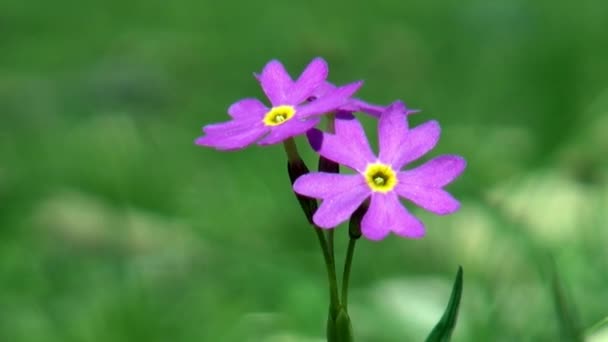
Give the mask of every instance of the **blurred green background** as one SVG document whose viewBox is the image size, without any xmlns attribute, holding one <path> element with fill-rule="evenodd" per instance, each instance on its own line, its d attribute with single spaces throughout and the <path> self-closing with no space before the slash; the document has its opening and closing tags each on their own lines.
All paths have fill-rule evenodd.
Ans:
<svg viewBox="0 0 608 342">
<path fill-rule="evenodd" d="M 424 112 L 413 117 L 413 125 L 435 118 L 443 125 L 443 139 L 430 156 L 451 152 L 465 156 L 470 164 L 464 175 L 448 189 L 464 202 L 461 212 L 441 218 L 414 209 L 427 225 L 428 235 L 417 241 L 391 237 L 379 243 L 363 241 L 358 246 L 352 277 L 351 312 L 358 341 L 421 341 L 442 314 L 458 264 L 464 266 L 466 287 L 454 341 L 556 341 L 562 334 L 550 291 L 549 260 L 553 257 L 582 327 L 586 329 L 608 315 L 608 6 L 604 0 L 544 1 L 503 0 L 330 2 L 224 1 L 36 1 L 2 0 L 0 12 L 0 341 L 322 341 L 327 307 L 326 277 L 317 243 L 289 188 L 281 146 L 223 153 L 193 145 L 202 125 L 227 120 L 226 108 L 241 97 L 264 97 L 253 77 L 269 59 L 279 58 L 294 76 L 315 56 L 323 56 L 330 64 L 330 81 L 340 84 L 360 79 L 366 80 L 358 96 L 378 104 L 400 99 Z M 340 264 L 347 229 L 337 229 Z M 589 341 L 608 341 L 608 332 L 598 330 Z M 363 118 L 373 137 L 373 121 Z M 312 167 L 316 158 L 307 151 L 306 157 Z"/>
</svg>

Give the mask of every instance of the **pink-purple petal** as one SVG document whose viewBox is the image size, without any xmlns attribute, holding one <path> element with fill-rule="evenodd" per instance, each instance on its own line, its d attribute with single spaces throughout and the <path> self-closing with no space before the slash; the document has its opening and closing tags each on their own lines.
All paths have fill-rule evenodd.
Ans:
<svg viewBox="0 0 608 342">
<path fill-rule="evenodd" d="M 288 93 L 294 83 L 282 64 L 278 60 L 273 60 L 266 64 L 262 72 L 258 77 L 259 80 L 264 92 L 269 99 L 272 105 L 274 106 L 286 104 Z"/>
<path fill-rule="evenodd" d="M 206 135 L 196 139 L 196 144 L 203 146 L 213 147 L 219 150 L 232 150 L 244 148 L 252 143 L 265 134 L 268 130 L 261 122 L 257 122 L 252 123 L 248 121 L 237 122 L 233 121 L 222 124 L 213 125 L 213 129 L 209 129 L 205 130 Z M 222 129 L 222 125 L 224 125 L 224 129 Z"/>
<path fill-rule="evenodd" d="M 394 160 L 398 156 L 400 151 L 407 147 L 403 146 L 402 143 L 403 139 L 407 136 L 408 128 L 405 105 L 402 102 L 398 101 L 391 104 L 384 113 L 380 116 L 378 126 L 379 154 L 379 158 L 383 163 L 393 164 Z"/>
<path fill-rule="evenodd" d="M 432 159 L 412 170 L 405 170 L 399 173 L 399 184 L 416 184 L 425 186 L 438 188 L 447 185 L 459 176 L 463 172 L 466 167 L 466 161 L 463 157 L 456 155 L 442 155 Z"/>
<path fill-rule="evenodd" d="M 404 237 L 413 238 L 419 238 L 425 235 L 424 225 L 415 217 L 405 209 L 394 192 L 390 192 L 385 194 L 379 193 L 373 193 L 371 197 L 369 208 L 362 220 L 361 225 L 362 234 L 367 238 L 371 240 L 380 240 L 384 238 L 391 232 Z"/>
<path fill-rule="evenodd" d="M 346 166 L 356 170 L 360 169 L 364 169 L 367 163 L 366 161 L 359 158 L 354 158 L 349 149 L 344 148 L 343 141 L 335 135 L 325 133 L 317 129 L 312 129 L 307 132 L 307 137 L 312 149 L 324 157 L 335 162 Z"/>
<path fill-rule="evenodd" d="M 379 117 L 381 113 L 385 111 L 386 106 L 382 106 L 366 102 L 360 99 L 352 98 L 338 108 L 339 111 L 343 111 L 352 113 L 357 112 L 361 112 L 377 117 Z M 332 92 L 338 88 L 336 86 L 328 82 L 323 82 L 320 86 L 316 88 L 311 97 L 313 101 L 314 100 L 324 96 Z"/>
<path fill-rule="evenodd" d="M 439 139 L 441 129 L 438 123 L 433 120 L 425 123 L 409 130 L 401 144 L 402 148 L 397 151 L 394 156 L 385 156 L 393 160 L 392 164 L 395 169 L 400 169 L 408 163 L 418 159 L 435 147 Z"/>
<path fill-rule="evenodd" d="M 210 124 L 203 127 L 203 132 L 207 134 L 214 133 L 218 133 L 228 135 L 232 135 L 240 133 L 242 131 L 246 131 L 248 130 L 257 123 L 261 123 L 261 120 L 251 119 L 235 119 L 230 121 Z"/>
<path fill-rule="evenodd" d="M 396 187 L 395 191 L 401 196 L 409 200 L 421 208 L 439 215 L 444 215 L 452 213 L 456 211 L 460 208 L 460 203 L 450 194 L 446 191 L 440 188 L 436 188 L 419 185 L 407 184 L 399 183 Z"/>
<path fill-rule="evenodd" d="M 367 186 L 364 179 L 360 174 L 352 175 L 346 175 L 320 172 L 318 173 L 310 173 L 302 176 L 297 179 L 293 186 L 294 191 L 299 194 L 314 198 L 324 199 L 336 194 L 342 193 L 359 186 Z"/>
<path fill-rule="evenodd" d="M 340 110 L 352 112 L 362 112 L 375 117 L 380 117 L 381 113 L 383 113 L 387 107 L 374 104 L 368 103 L 362 100 L 355 98 L 349 100 L 346 104 L 340 107 Z"/>
<path fill-rule="evenodd" d="M 363 172 L 367 164 L 373 162 L 377 159 L 370 146 L 366 135 L 364 129 L 359 121 L 358 121 L 353 114 L 341 113 L 336 115 L 335 120 L 335 133 L 343 143 L 343 148 L 348 148 L 352 156 L 360 161 L 360 164 L 366 164 L 363 166 L 355 169 Z"/>
<path fill-rule="evenodd" d="M 313 95 L 315 90 L 323 84 L 328 75 L 328 66 L 325 60 L 321 58 L 316 58 L 311 61 L 297 80 L 293 85 L 288 97 L 288 102 L 291 104 L 298 104 L 306 100 Z"/>
<path fill-rule="evenodd" d="M 324 157 L 337 163 L 342 164 L 360 172 L 364 172 L 368 163 L 374 163 L 376 159 L 368 143 L 363 129 L 360 123 L 351 114 L 338 114 L 335 123 L 336 134 L 328 134 L 315 129 L 308 132 L 307 135 L 312 148 Z"/>
<path fill-rule="evenodd" d="M 359 81 L 337 88 L 321 97 L 305 105 L 299 106 L 299 111 L 300 115 L 305 117 L 307 116 L 324 114 L 330 112 L 337 110 L 341 106 L 346 103 L 349 98 L 362 86 L 363 82 Z"/>
<path fill-rule="evenodd" d="M 328 94 L 333 91 L 337 88 L 336 86 L 328 82 L 323 82 L 320 86 L 315 89 L 311 95 L 313 99 L 313 100 L 319 98 Z"/>
<path fill-rule="evenodd" d="M 264 115 L 269 109 L 260 101 L 256 99 L 252 98 L 246 98 L 234 103 L 229 107 L 228 112 L 229 115 L 234 118 L 257 118 L 262 119 Z"/>
<path fill-rule="evenodd" d="M 259 145 L 268 145 L 275 144 L 281 142 L 287 138 L 297 136 L 303 134 L 308 131 L 312 128 L 317 125 L 320 120 L 319 118 L 312 118 L 304 120 L 300 120 L 298 117 L 294 117 L 294 118 L 285 122 L 280 125 L 271 127 L 268 135 L 258 142 Z"/>
<path fill-rule="evenodd" d="M 352 214 L 369 195 L 371 191 L 366 184 L 353 187 L 344 192 L 337 193 L 333 196 L 324 199 L 316 212 L 313 216 L 314 223 L 320 227 L 326 229 L 333 228 L 345 221 L 349 219 Z"/>
</svg>

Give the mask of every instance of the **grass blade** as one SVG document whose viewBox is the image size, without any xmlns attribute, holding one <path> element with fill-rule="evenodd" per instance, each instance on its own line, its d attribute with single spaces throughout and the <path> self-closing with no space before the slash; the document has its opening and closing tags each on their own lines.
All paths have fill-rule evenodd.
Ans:
<svg viewBox="0 0 608 342">
<path fill-rule="evenodd" d="M 452 333 L 455 327 L 457 319 L 459 307 L 462 295 L 463 285 L 463 271 L 461 266 L 459 266 L 448 305 L 441 319 L 433 329 L 428 337 L 427 336 L 426 342 L 446 342 L 450 341 Z"/>
</svg>

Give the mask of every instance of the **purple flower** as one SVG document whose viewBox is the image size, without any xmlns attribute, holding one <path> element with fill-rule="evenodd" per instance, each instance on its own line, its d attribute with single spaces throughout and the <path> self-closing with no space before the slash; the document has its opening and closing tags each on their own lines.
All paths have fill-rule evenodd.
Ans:
<svg viewBox="0 0 608 342">
<path fill-rule="evenodd" d="M 328 65 L 322 58 L 314 58 L 295 82 L 294 82 L 281 63 L 275 60 L 269 62 L 264 68 L 261 74 L 256 76 L 271 104 L 271 108 L 266 107 L 263 103 L 256 99 L 249 98 L 238 101 L 229 107 L 228 113 L 233 119 L 227 122 L 208 125 L 203 128 L 205 135 L 196 139 L 196 144 L 215 148 L 221 150 L 241 149 L 257 141 L 259 145 L 268 145 L 278 143 L 288 138 L 304 133 L 316 125 L 319 121 L 319 115 L 333 111 L 346 102 L 350 96 L 358 90 L 363 82 L 355 82 L 339 88 L 335 88 L 313 102 L 306 102 L 316 89 L 324 83 L 328 74 Z"/>
<path fill-rule="evenodd" d="M 430 121 L 411 129 L 408 128 L 406 117 L 407 110 L 402 102 L 394 102 L 380 117 L 378 125 L 379 149 L 378 158 L 372 152 L 360 123 L 350 114 L 338 114 L 335 125 L 336 135 L 328 134 L 315 129 L 308 133 L 309 139 L 314 149 L 324 157 L 353 169 L 358 173 L 349 175 L 325 173 L 311 173 L 300 177 L 294 184 L 294 191 L 302 195 L 322 199 L 322 204 L 313 216 L 314 223 L 323 228 L 333 228 L 347 220 L 366 199 L 370 199 L 369 207 L 361 222 L 361 231 L 364 236 L 372 240 L 381 240 L 391 232 L 398 235 L 411 238 L 420 238 L 425 234 L 424 225 L 401 204 L 399 198 L 402 197 L 431 212 L 441 215 L 455 212 L 460 206 L 459 202 L 442 188 L 461 174 L 467 164 L 462 157 L 454 155 L 445 155 L 437 157 L 412 170 L 401 170 L 405 165 L 418 159 L 432 149 L 438 141 L 441 129 L 436 121 Z"/>
</svg>

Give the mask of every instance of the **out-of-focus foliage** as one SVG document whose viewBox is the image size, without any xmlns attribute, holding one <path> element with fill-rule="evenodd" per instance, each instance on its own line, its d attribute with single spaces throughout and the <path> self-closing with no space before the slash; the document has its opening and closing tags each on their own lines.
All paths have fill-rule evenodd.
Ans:
<svg viewBox="0 0 608 342">
<path fill-rule="evenodd" d="M 279 58 L 292 73 L 298 73 L 313 56 L 324 56 L 331 66 L 330 80 L 339 84 L 362 78 L 366 83 L 358 96 L 378 104 L 400 99 L 424 112 L 412 117 L 413 125 L 437 118 L 443 127 L 442 140 L 434 153 L 464 154 L 469 163 L 466 173 L 449 190 L 464 202 L 460 213 L 442 218 L 418 212 L 428 226 L 428 237 L 418 241 L 390 238 L 380 243 L 359 242 L 353 270 L 350 312 L 357 341 L 422 341 L 440 317 L 448 300 L 455 267 L 460 264 L 468 271 L 454 341 L 555 341 L 560 335 L 546 259 L 552 255 L 584 329 L 608 316 L 608 176 L 608 47 L 607 40 L 608 4 L 604 1 L 355 1 L 351 2 L 203 1 L 1 1 L 0 12 L 0 341 L 22 342 L 37 341 L 322 341 L 327 307 L 326 280 L 320 251 L 290 189 L 281 146 L 225 153 L 193 146 L 203 124 L 225 120 L 227 106 L 242 97 L 263 96 L 253 76 L 270 58 Z M 338 250 L 344 251 L 347 227 L 337 230 Z M 606 341 L 606 328 L 594 332 L 592 341 Z M 312 153 L 305 152 L 310 167 L 316 163 Z M 373 120 L 363 118 L 373 137 Z"/>
</svg>

